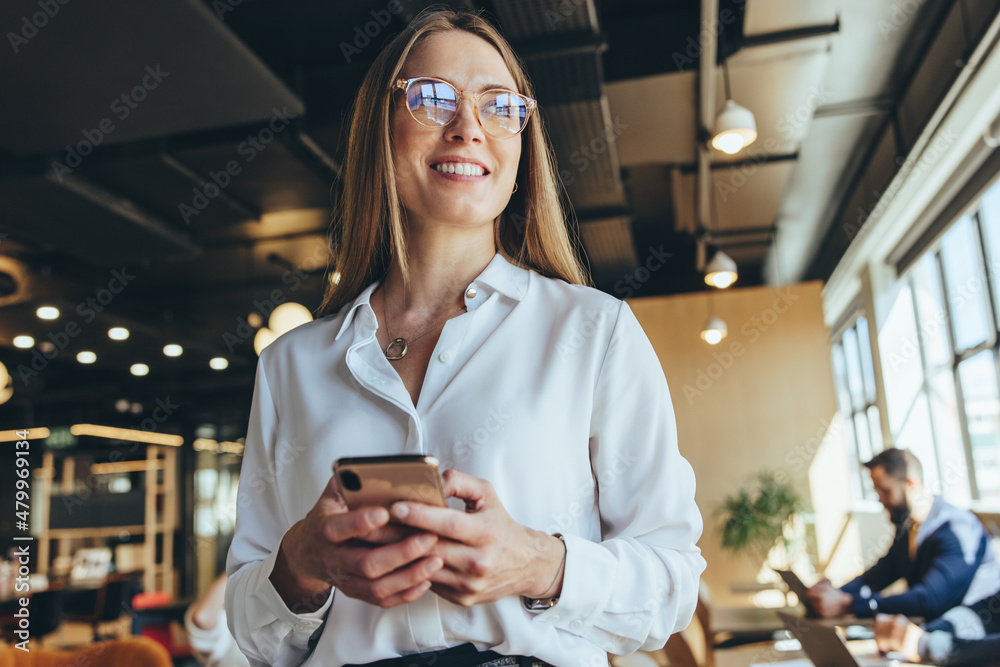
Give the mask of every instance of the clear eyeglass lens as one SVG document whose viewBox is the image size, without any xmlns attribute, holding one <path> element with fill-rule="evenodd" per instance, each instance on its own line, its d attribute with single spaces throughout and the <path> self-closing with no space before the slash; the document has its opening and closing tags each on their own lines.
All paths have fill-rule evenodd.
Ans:
<svg viewBox="0 0 1000 667">
<path fill-rule="evenodd" d="M 412 81 L 406 91 L 409 110 L 413 116 L 419 123 L 430 126 L 442 126 L 448 124 L 453 118 L 459 105 L 459 92 L 448 83 L 427 79 Z M 489 91 L 480 99 L 479 118 L 486 131 L 496 136 L 511 136 L 519 132 L 525 125 L 528 113 L 528 106 L 526 98 L 511 92 L 501 91 Z"/>
</svg>

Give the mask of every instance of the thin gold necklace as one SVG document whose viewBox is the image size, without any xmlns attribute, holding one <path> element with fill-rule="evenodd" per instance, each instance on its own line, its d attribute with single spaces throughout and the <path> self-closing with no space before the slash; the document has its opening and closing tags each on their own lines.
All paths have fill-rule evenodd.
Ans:
<svg viewBox="0 0 1000 667">
<path fill-rule="evenodd" d="M 402 337 L 393 338 L 391 331 L 390 319 L 387 307 L 384 284 L 382 294 L 383 309 L 386 319 L 386 331 L 390 341 L 384 351 L 385 357 L 390 361 L 397 361 L 403 358 L 406 354 L 408 350 L 408 343 L 413 343 L 425 336 L 438 327 L 441 323 L 466 309 L 465 304 L 458 310 L 445 316 L 439 320 L 431 327 L 419 335 L 408 340 Z M 391 353 L 394 348 L 397 353 Z"/>
</svg>

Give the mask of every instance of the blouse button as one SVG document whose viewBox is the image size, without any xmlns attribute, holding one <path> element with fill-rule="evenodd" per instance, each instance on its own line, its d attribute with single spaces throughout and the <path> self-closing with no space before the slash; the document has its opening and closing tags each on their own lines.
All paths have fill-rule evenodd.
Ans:
<svg viewBox="0 0 1000 667">
<path fill-rule="evenodd" d="M 470 286 L 466 291 L 465 296 L 469 299 L 475 299 L 478 293 L 474 286 Z"/>
<path fill-rule="evenodd" d="M 449 362 L 451 359 L 451 353 L 446 351 L 440 354 L 438 358 L 440 362 L 445 363 Z"/>
</svg>

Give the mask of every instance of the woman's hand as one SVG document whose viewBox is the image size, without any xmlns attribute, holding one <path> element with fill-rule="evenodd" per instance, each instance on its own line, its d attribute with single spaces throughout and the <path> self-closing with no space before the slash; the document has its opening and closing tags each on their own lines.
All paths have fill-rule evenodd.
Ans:
<svg viewBox="0 0 1000 667">
<path fill-rule="evenodd" d="M 430 576 L 442 568 L 442 558 L 428 554 L 438 541 L 436 534 L 388 525 L 389 515 L 385 508 L 371 507 L 350 511 L 343 501 L 335 479 L 332 475 L 321 496 L 305 518 L 293 525 L 283 537 L 274 569 L 269 577 L 291 612 L 304 613 L 320 608 L 328 597 L 332 585 L 348 596 L 386 608 L 413 602 L 431 587 Z"/>
<path fill-rule="evenodd" d="M 441 538 L 431 551 L 431 555 L 442 558 L 445 566 L 430 576 L 433 591 L 451 602 L 464 606 L 487 603 L 513 595 L 521 595 L 538 598 L 558 596 L 562 586 L 564 546 L 559 538 L 526 527 L 513 520 L 506 511 L 489 482 L 454 470 L 447 470 L 443 475 L 445 496 L 462 498 L 467 506 L 464 512 L 412 502 L 397 502 L 391 508 L 394 516 L 405 525 L 435 534 Z"/>
</svg>

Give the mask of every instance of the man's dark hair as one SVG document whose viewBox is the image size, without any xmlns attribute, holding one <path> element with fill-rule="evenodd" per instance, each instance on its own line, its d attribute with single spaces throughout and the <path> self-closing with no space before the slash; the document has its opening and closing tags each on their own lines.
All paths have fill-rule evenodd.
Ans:
<svg viewBox="0 0 1000 667">
<path fill-rule="evenodd" d="M 887 474 L 896 479 L 905 480 L 908 476 L 923 481 L 922 466 L 916 456 L 908 450 L 895 448 L 884 449 L 870 460 L 864 463 L 865 467 L 871 470 L 877 467 L 883 467 Z"/>
</svg>

